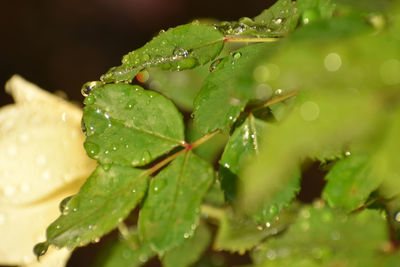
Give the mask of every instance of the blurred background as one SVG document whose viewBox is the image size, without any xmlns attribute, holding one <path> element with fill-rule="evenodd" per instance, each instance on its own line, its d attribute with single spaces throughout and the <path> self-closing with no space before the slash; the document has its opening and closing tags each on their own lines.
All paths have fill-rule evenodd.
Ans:
<svg viewBox="0 0 400 267">
<path fill-rule="evenodd" d="M 248 0 L 244 1 L 216 0 L 90 0 L 85 1 L 75 0 L 64 1 L 56 0 L 1 0 L 0 5 L 0 34 L 1 38 L 0 47 L 1 54 L 0 77 L 0 101 L 1 105 L 13 102 L 11 97 L 4 93 L 4 84 L 15 72 L 30 81 L 49 91 L 64 91 L 70 99 L 80 102 L 84 99 L 80 93 L 81 85 L 87 81 L 96 80 L 112 66 L 119 65 L 122 57 L 126 53 L 142 46 L 161 30 L 189 22 L 198 18 L 215 18 L 219 20 L 236 20 L 242 16 L 253 17 L 272 4 L 274 0 Z"/>
</svg>

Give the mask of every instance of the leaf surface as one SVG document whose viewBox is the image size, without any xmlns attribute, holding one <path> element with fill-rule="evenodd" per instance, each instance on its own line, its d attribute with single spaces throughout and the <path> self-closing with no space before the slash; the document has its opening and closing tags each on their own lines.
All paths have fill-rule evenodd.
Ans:
<svg viewBox="0 0 400 267">
<path fill-rule="evenodd" d="M 211 233 L 207 226 L 201 224 L 196 230 L 193 236 L 185 241 L 179 246 L 171 250 L 166 253 L 162 260 L 164 267 L 183 267 L 190 266 L 194 263 L 199 259 L 201 255 L 208 246 L 211 240 Z"/>
<path fill-rule="evenodd" d="M 254 88 L 250 87 L 245 83 L 239 83 L 233 78 L 241 72 L 243 67 L 251 62 L 261 47 L 271 46 L 269 44 L 258 44 L 247 46 L 240 49 L 225 58 L 219 59 L 212 64 L 211 68 L 212 72 L 207 76 L 199 93 L 194 100 L 194 122 L 201 133 L 208 133 L 218 129 L 224 129 L 229 125 L 233 124 L 243 110 L 251 96 L 254 95 Z"/>
<path fill-rule="evenodd" d="M 123 57 L 121 66 L 112 68 L 100 78 L 103 82 L 130 81 L 142 70 L 151 67 L 160 67 L 163 69 L 178 70 L 190 69 L 208 62 L 215 58 L 220 52 L 223 46 L 223 35 L 216 29 L 212 26 L 199 24 L 187 24 L 173 28 L 161 33 L 142 47 L 128 54 Z"/>
<path fill-rule="evenodd" d="M 142 199 L 146 193 L 147 187 L 148 179 L 144 171 L 121 165 L 113 164 L 109 169 L 105 170 L 102 166 L 98 166 L 82 187 L 77 195 L 73 196 L 62 208 L 62 215 L 47 228 L 47 241 L 36 249 L 42 248 L 35 254 L 39 255 L 50 245 L 72 248 L 85 245 L 96 240 L 116 227 Z"/>
<path fill-rule="evenodd" d="M 184 137 L 184 128 L 182 116 L 171 101 L 158 93 L 146 90 L 138 86 L 123 84 L 110 84 L 94 90 L 86 99 L 84 111 L 83 122 L 86 129 L 87 138 L 85 144 L 88 155 L 103 164 L 108 164 L 115 163 L 133 166 L 139 166 L 144 165 L 152 161 L 159 156 L 182 144 Z"/>
<path fill-rule="evenodd" d="M 347 211 L 351 211 L 359 207 L 364 204 L 370 194 L 378 187 L 382 180 L 372 174 L 370 166 L 370 156 L 361 154 L 361 155 L 354 154 L 337 162 L 326 177 L 327 181 L 328 181 L 324 189 L 323 194 L 324 198 L 326 199 L 330 206 L 342 208 Z"/>
<path fill-rule="evenodd" d="M 151 181 L 148 194 L 139 217 L 139 232 L 142 239 L 149 243 L 152 248 L 160 255 L 169 250 L 181 244 L 188 238 L 192 236 L 199 223 L 200 204 L 203 197 L 212 183 L 213 179 L 213 170 L 210 165 L 199 158 L 191 152 L 189 152 L 178 157 L 168 166 L 163 170 Z"/>
<path fill-rule="evenodd" d="M 399 256 L 395 254 L 391 255 L 385 255 L 381 250 L 382 245 L 386 239 L 386 223 L 377 210 L 366 210 L 360 213 L 349 216 L 331 209 L 318 207 L 304 207 L 300 212 L 297 221 L 285 232 L 280 236 L 270 238 L 253 252 L 252 257 L 257 266 L 286 266 L 294 264 L 296 266 L 390 266 L 399 260 Z"/>
</svg>

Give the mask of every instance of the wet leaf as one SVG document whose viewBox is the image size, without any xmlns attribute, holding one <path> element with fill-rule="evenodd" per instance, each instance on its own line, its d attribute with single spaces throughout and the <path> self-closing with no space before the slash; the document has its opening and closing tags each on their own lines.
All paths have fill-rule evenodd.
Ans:
<svg viewBox="0 0 400 267">
<path fill-rule="evenodd" d="M 212 183 L 213 177 L 213 169 L 205 162 L 191 152 L 189 152 L 178 157 L 168 166 L 163 170 L 151 181 L 148 194 L 140 213 L 139 220 L 139 232 L 141 237 L 144 241 L 148 242 L 152 249 L 160 255 L 169 250 L 181 244 L 187 239 L 192 236 L 199 223 L 200 204 L 203 197 Z"/>
<path fill-rule="evenodd" d="M 115 163 L 133 166 L 138 166 L 145 165 L 161 155 L 182 144 L 184 137 L 184 129 L 182 117 L 172 102 L 158 93 L 142 89 L 141 87 L 127 84 L 110 84 L 92 91 L 89 97 L 94 98 L 90 104 L 86 97 L 86 106 L 84 110 L 83 122 L 86 129 L 87 138 L 85 144 L 88 155 L 103 164 L 110 164 Z"/>
<path fill-rule="evenodd" d="M 370 162 L 370 157 L 365 154 L 360 154 L 355 153 L 346 158 L 342 159 L 334 165 L 326 177 L 327 181 L 328 181 L 324 189 L 323 194 L 330 206 L 342 208 L 347 211 L 350 211 L 362 206 L 372 192 L 377 189 L 381 182 L 381 177 L 375 176 L 371 173 Z"/>
<path fill-rule="evenodd" d="M 221 179 L 221 184 L 227 198 L 232 201 L 236 198 L 236 190 L 238 175 L 244 164 L 248 161 L 250 156 L 257 155 L 259 152 L 260 140 L 262 137 L 264 132 L 268 130 L 269 125 L 263 121 L 256 118 L 251 114 L 234 132 L 230 138 L 225 148 L 220 161 L 220 166 L 219 175 Z"/>
<path fill-rule="evenodd" d="M 193 236 L 185 241 L 179 246 L 171 250 L 166 253 L 162 260 L 164 267 L 183 267 L 190 266 L 194 263 L 199 259 L 201 255 L 208 246 L 211 240 L 211 233 L 207 226 L 201 224 L 196 230 Z"/>
<path fill-rule="evenodd" d="M 299 216 L 296 222 L 286 231 L 280 236 L 270 238 L 262 245 L 257 248 L 251 255 L 257 266 L 287 266 L 293 264 L 297 266 L 390 266 L 400 259 L 397 254 L 385 255 L 381 250 L 382 246 L 386 239 L 386 222 L 377 210 L 366 210 L 360 213 L 349 216 L 334 210 L 319 207 L 315 208 L 306 206 L 299 212 Z"/>
<path fill-rule="evenodd" d="M 100 78 L 105 82 L 128 81 L 132 80 L 142 69 L 153 67 L 159 67 L 163 69 L 178 70 L 190 69 L 209 62 L 217 56 L 223 47 L 223 35 L 216 29 L 212 26 L 199 24 L 187 24 L 173 28 L 161 33 L 142 47 L 124 56 L 122 60 L 122 65 L 111 69 Z"/>
<path fill-rule="evenodd" d="M 83 185 L 78 194 L 72 197 L 65 206 L 61 216 L 48 227 L 46 246 L 51 245 L 62 247 L 74 248 L 78 246 L 82 246 L 97 240 L 117 226 L 143 198 L 146 192 L 147 188 L 148 179 L 144 171 L 121 165 L 114 164 L 106 171 L 103 166 L 99 166 Z M 42 244 L 41 251 L 37 251 L 37 256 L 44 249 Z"/>
<path fill-rule="evenodd" d="M 119 267 L 123 266 L 132 267 L 141 266 L 149 259 L 154 256 L 155 253 L 145 244 L 141 244 L 136 233 L 132 232 L 126 239 L 120 238 L 107 243 L 100 251 L 98 254 L 99 255 L 92 267 Z"/>
<path fill-rule="evenodd" d="M 233 78 L 244 69 L 242 68 L 251 62 L 261 47 L 269 47 L 271 44 L 256 44 L 258 45 L 247 46 L 224 58 L 217 60 L 213 70 L 207 77 L 199 93 L 194 100 L 194 122 L 199 131 L 203 133 L 208 133 L 218 129 L 224 129 L 228 126 L 233 124 L 246 105 L 248 100 L 255 94 L 253 88 L 244 83 L 239 83 Z"/>
</svg>

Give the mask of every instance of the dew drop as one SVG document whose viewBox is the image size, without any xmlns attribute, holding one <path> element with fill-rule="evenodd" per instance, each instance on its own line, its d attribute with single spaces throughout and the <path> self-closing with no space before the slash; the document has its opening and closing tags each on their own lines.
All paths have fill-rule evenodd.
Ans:
<svg viewBox="0 0 400 267">
<path fill-rule="evenodd" d="M 279 19 L 274 20 L 274 23 L 278 25 L 282 23 L 282 19 L 281 18 L 277 18 Z"/>
<path fill-rule="evenodd" d="M 149 162 L 151 160 L 151 156 L 150 152 L 146 150 L 147 151 L 144 151 L 141 157 L 141 164 L 145 164 Z"/>
<path fill-rule="evenodd" d="M 276 204 L 272 204 L 269 208 L 269 209 L 268 211 L 270 216 L 274 216 L 277 215 L 277 214 L 279 210 L 278 206 Z"/>
<path fill-rule="evenodd" d="M 283 91 L 282 89 L 278 89 L 275 91 L 275 95 L 280 95 L 284 92 Z"/>
<path fill-rule="evenodd" d="M 102 166 L 103 168 L 106 172 L 110 170 L 111 166 L 111 164 L 103 164 Z"/>
<path fill-rule="evenodd" d="M 164 188 L 165 188 L 166 184 L 166 180 L 155 180 L 155 181 L 153 189 L 155 192 L 159 192 L 160 191 Z"/>
<path fill-rule="evenodd" d="M 350 151 L 346 151 L 345 154 L 346 157 L 348 157 L 352 154 L 351 153 Z"/>
<path fill-rule="evenodd" d="M 400 211 L 399 211 L 395 213 L 394 219 L 395 221 L 400 223 Z"/>
<path fill-rule="evenodd" d="M 209 71 L 212 72 L 218 67 L 222 60 L 222 58 L 221 58 L 219 59 L 218 59 L 212 62 L 210 66 Z"/>
<path fill-rule="evenodd" d="M 73 212 L 77 212 L 79 210 L 76 208 L 77 207 L 73 208 Z"/>
<path fill-rule="evenodd" d="M 66 209 L 67 208 L 67 204 L 72 197 L 73 196 L 69 196 L 65 198 L 60 202 L 59 207 L 60 212 L 64 212 Z"/>
<path fill-rule="evenodd" d="M 92 81 L 84 84 L 81 89 L 81 94 L 85 97 L 89 96 L 89 95 L 91 92 L 93 90 L 104 85 L 104 83 L 100 81 Z"/>
<path fill-rule="evenodd" d="M 78 235 L 76 238 L 75 236 L 75 242 L 78 243 L 82 240 L 81 239 Z"/>
<path fill-rule="evenodd" d="M 49 246 L 47 242 L 41 242 L 43 243 L 39 243 L 35 245 L 33 249 L 34 253 L 37 257 L 43 256 L 47 251 Z"/>
<path fill-rule="evenodd" d="M 240 59 L 242 55 L 242 53 L 240 52 L 237 52 L 233 53 L 233 59 L 236 60 Z"/>
<path fill-rule="evenodd" d="M 94 239 L 93 242 L 93 243 L 97 243 L 100 242 L 100 237 L 99 239 L 98 237 Z"/>
<path fill-rule="evenodd" d="M 88 95 L 84 101 L 84 104 L 87 105 L 94 104 L 95 102 L 95 97 L 91 95 Z"/>
<path fill-rule="evenodd" d="M 186 239 L 190 237 L 189 233 L 184 233 L 184 238 Z"/>
<path fill-rule="evenodd" d="M 173 55 L 176 57 L 182 57 L 186 58 L 188 55 L 188 51 L 186 49 L 182 48 L 178 48 L 180 47 L 174 49 L 176 50 L 173 51 Z"/>
<path fill-rule="evenodd" d="M 150 76 L 148 71 L 146 70 L 144 70 L 140 72 L 136 75 L 136 79 L 140 82 L 143 83 L 147 82 Z"/>
<path fill-rule="evenodd" d="M 85 141 L 84 146 L 87 152 L 90 157 L 96 157 L 94 156 L 98 155 L 99 151 L 99 146 L 96 144 L 90 142 L 86 142 Z"/>
<path fill-rule="evenodd" d="M 62 227 L 60 225 L 56 225 L 56 229 L 60 229 Z"/>
<path fill-rule="evenodd" d="M 230 166 L 227 162 L 226 164 L 225 162 L 224 167 L 229 169 L 230 167 Z"/>
</svg>

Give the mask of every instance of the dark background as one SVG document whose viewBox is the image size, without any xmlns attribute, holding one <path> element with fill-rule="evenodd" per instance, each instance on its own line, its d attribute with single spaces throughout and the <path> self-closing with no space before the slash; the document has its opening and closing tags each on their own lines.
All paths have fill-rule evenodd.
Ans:
<svg viewBox="0 0 400 267">
<path fill-rule="evenodd" d="M 0 0 L 0 48 L 1 54 L 0 75 L 0 105 L 11 103 L 13 99 L 4 92 L 4 84 L 11 76 L 16 73 L 45 89 L 53 92 L 60 90 L 66 92 L 69 98 L 80 102 L 84 99 L 80 94 L 81 85 L 87 81 L 96 80 L 111 67 L 119 64 L 123 55 L 143 45 L 162 29 L 166 29 L 189 22 L 197 18 L 215 18 L 221 20 L 236 20 L 242 16 L 253 17 L 269 6 L 275 0 L 247 0 L 243 1 L 215 0 L 96 0 Z"/>
</svg>

